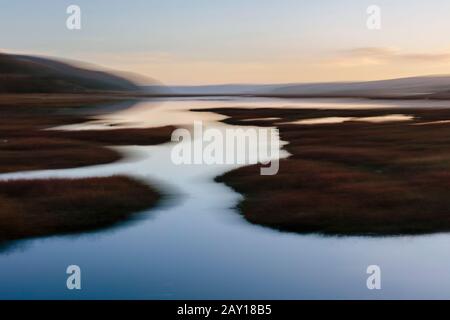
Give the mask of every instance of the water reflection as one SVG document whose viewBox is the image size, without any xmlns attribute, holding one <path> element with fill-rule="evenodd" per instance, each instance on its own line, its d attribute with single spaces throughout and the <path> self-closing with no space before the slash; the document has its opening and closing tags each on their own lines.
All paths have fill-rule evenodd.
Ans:
<svg viewBox="0 0 450 320">
<path fill-rule="evenodd" d="M 282 124 L 295 124 L 306 125 L 327 124 L 333 124 L 342 123 L 350 121 L 375 123 L 394 122 L 411 121 L 415 118 L 413 116 L 400 114 L 393 114 L 389 115 L 378 116 L 366 117 L 326 117 L 300 120 L 289 122 L 279 123 Z"/>
<path fill-rule="evenodd" d="M 159 146 L 139 147 L 123 147 L 118 150 L 130 156 L 125 160 L 114 164 L 67 170 L 52 170 L 1 175 L 0 179 L 25 178 L 104 176 L 120 172 L 154 184 L 172 196 L 164 206 L 143 213 L 140 221 L 102 233 L 86 234 L 75 237 L 54 237 L 21 242 L 20 248 L 0 255 L 0 299 L 46 299 L 50 298 L 67 299 L 81 298 L 88 299 L 246 299 L 329 299 L 450 298 L 450 255 L 450 236 L 446 234 L 420 236 L 375 238 L 357 237 L 327 237 L 286 233 L 247 223 L 233 208 L 243 197 L 224 185 L 214 182 L 213 178 L 234 167 L 219 165 L 208 166 L 196 165 L 186 167 L 173 165 L 170 160 L 171 143 Z M 140 125 L 155 126 L 175 121 L 185 125 L 193 119 L 204 119 L 214 125 L 219 115 L 189 112 L 190 108 L 224 106 L 250 106 L 250 100 L 226 101 L 173 100 L 156 105 L 152 102 L 146 111 L 146 101 L 95 121 L 120 121 L 121 125 Z M 66 289 L 66 266 L 77 263 L 82 269 L 82 290 L 75 292 Z M 366 267 L 373 264 L 380 265 L 382 272 L 382 291 L 369 291 L 366 287 Z M 286 103 L 271 99 L 270 104 L 282 107 Z"/>
</svg>

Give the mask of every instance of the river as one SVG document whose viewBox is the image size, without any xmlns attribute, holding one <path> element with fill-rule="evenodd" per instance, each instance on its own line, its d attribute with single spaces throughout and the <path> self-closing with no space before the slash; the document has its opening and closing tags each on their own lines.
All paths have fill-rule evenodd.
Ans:
<svg viewBox="0 0 450 320">
<path fill-rule="evenodd" d="M 329 237 L 281 232 L 247 223 L 234 208 L 241 196 L 223 184 L 214 182 L 214 178 L 238 166 L 222 165 L 177 166 L 171 163 L 170 155 L 173 143 L 155 146 L 132 146 L 116 148 L 126 156 L 124 160 L 112 164 L 72 169 L 25 172 L 0 175 L 0 180 L 58 177 L 83 177 L 125 174 L 155 186 L 166 194 L 163 205 L 139 214 L 139 218 L 112 229 L 71 236 L 57 236 L 16 242 L 10 247 L 0 252 L 0 299 L 385 299 L 408 298 L 450 298 L 450 234 L 395 237 Z M 191 112 L 190 108 L 235 107 L 322 107 L 326 108 L 363 107 L 390 107 L 396 103 L 320 100 L 233 99 L 175 99 L 164 101 L 141 101 L 125 109 L 118 108 L 98 120 L 63 128 L 68 130 L 111 129 L 111 124 L 126 127 L 144 127 L 166 125 L 191 125 L 193 120 L 204 120 L 210 127 L 225 128 L 218 121 L 225 117 L 213 113 Z M 68 290 L 66 286 L 66 267 L 73 264 L 80 265 L 82 273 L 82 290 Z M 368 290 L 366 286 L 366 268 L 370 265 L 380 265 L 382 273 L 382 290 Z"/>
</svg>

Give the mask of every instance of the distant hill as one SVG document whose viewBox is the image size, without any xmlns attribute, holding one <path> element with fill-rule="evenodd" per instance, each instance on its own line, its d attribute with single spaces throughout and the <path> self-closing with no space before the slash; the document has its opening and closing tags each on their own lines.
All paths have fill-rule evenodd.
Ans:
<svg viewBox="0 0 450 320">
<path fill-rule="evenodd" d="M 186 94 L 190 95 L 201 94 L 228 95 L 239 94 L 255 94 L 263 92 L 270 92 L 270 91 L 280 87 L 282 85 L 276 84 L 222 84 L 220 85 L 214 85 L 192 86 L 172 86 L 168 88 L 170 93 L 177 94 Z"/>
<path fill-rule="evenodd" d="M 277 97 L 349 97 L 372 98 L 423 98 L 450 99 L 450 76 L 423 76 L 419 77 L 415 77 L 387 80 L 360 82 L 344 82 L 281 84 L 236 84 L 193 86 L 176 86 L 168 87 L 165 92 L 166 94 L 185 95 L 243 95 Z"/>
<path fill-rule="evenodd" d="M 98 70 L 92 67 L 82 67 L 78 64 L 64 62 L 48 58 L 0 53 L 0 93 L 77 93 L 100 92 L 138 92 L 149 96 L 156 95 L 170 96 L 233 95 L 265 96 L 272 97 L 343 97 L 417 99 L 421 98 L 436 99 L 450 99 L 450 76 L 425 76 L 386 80 L 359 82 L 342 82 L 291 84 L 234 84 L 191 86 L 178 86 L 166 87 L 153 80 L 144 81 L 153 84 L 141 87 L 131 80 L 136 76 L 123 73 L 120 75 Z"/>
<path fill-rule="evenodd" d="M 337 83 L 301 84 L 293 85 L 287 85 L 275 89 L 268 94 L 276 96 L 306 96 L 355 97 L 378 98 L 386 97 L 387 98 L 404 98 L 425 97 L 432 98 L 440 96 L 442 97 L 445 93 L 450 91 L 450 76 L 423 76 L 419 77 L 415 77 L 375 81 L 359 82 Z"/>
<path fill-rule="evenodd" d="M 106 91 L 139 91 L 141 88 L 123 77 L 117 76 L 107 72 L 101 71 L 91 70 L 68 63 L 46 58 L 21 55 L 13 55 L 0 53 L 0 93 L 80 93 Z"/>
</svg>

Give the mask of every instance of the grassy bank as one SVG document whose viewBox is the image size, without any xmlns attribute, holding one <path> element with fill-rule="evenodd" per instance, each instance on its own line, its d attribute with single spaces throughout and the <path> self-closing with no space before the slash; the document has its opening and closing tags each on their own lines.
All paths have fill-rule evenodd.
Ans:
<svg viewBox="0 0 450 320">
<path fill-rule="evenodd" d="M 116 176 L 104 178 L 33 180 L 0 182 L 0 243 L 27 238 L 83 232 L 109 227 L 129 219 L 137 212 L 154 206 L 160 198 L 159 194 L 151 188 L 141 183 L 125 177 Z"/>
<path fill-rule="evenodd" d="M 290 143 L 285 147 L 293 156 L 280 162 L 280 172 L 274 176 L 259 176 L 259 166 L 251 166 L 235 170 L 218 178 L 246 196 L 239 206 L 245 218 L 250 222 L 284 230 L 306 233 L 317 233 L 337 235 L 388 235 L 429 233 L 450 231 L 450 123 L 438 122 L 450 119 L 450 110 L 436 109 L 402 109 L 375 110 L 257 109 L 226 109 L 204 110 L 218 112 L 230 117 L 225 122 L 242 125 L 278 126 L 280 130 L 281 138 Z M 377 123 L 353 121 L 331 124 L 301 125 L 287 122 L 324 117 L 376 117 L 391 114 L 407 114 L 415 117 L 414 121 Z M 249 119 L 277 117 L 282 120 L 264 120 L 244 121 Z"/>
<path fill-rule="evenodd" d="M 0 95 L 0 173 L 30 170 L 58 169 L 110 163 L 120 159 L 121 155 L 106 147 L 112 145 L 149 145 L 163 143 L 169 140 L 173 127 L 168 127 L 145 129 L 121 129 L 77 132 L 44 130 L 56 126 L 84 122 L 90 120 L 84 112 L 105 103 L 124 100 L 123 96 L 89 95 L 31 95 Z M 12 240 L 89 231 L 111 226 L 130 219 L 134 213 L 154 206 L 160 197 L 156 191 L 141 183 L 125 177 L 110 177 L 72 180 L 68 179 L 0 182 L 0 244 Z"/>
<path fill-rule="evenodd" d="M 83 110 L 87 110 L 100 104 L 118 100 L 119 96 L 53 95 L 5 95 L 0 98 L 0 173 L 28 170 L 55 169 L 77 167 L 114 162 L 122 158 L 119 154 L 105 147 L 111 145 L 149 145 L 163 143 L 170 140 L 170 135 L 174 128 L 170 127 L 143 129 L 122 129 L 116 128 L 111 130 L 78 132 L 72 131 L 50 131 L 46 129 L 56 126 L 88 121 L 87 117 L 83 115 Z"/>
</svg>

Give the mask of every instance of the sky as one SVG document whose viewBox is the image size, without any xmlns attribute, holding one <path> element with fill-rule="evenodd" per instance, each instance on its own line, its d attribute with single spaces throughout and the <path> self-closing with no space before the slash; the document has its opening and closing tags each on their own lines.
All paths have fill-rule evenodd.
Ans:
<svg viewBox="0 0 450 320">
<path fill-rule="evenodd" d="M 421 75 L 450 74 L 450 44 L 447 39 L 450 29 L 450 0 L 316 0 L 121 0 L 42 0 L 38 1 L 16 0 L 0 0 L 0 50 L 5 52 L 43 55 L 84 61 L 108 68 L 137 73 L 171 85 L 188 85 L 230 83 L 283 83 L 373 80 Z M 66 28 L 67 7 L 74 4 L 81 8 L 81 30 L 70 30 Z M 381 30 L 368 30 L 366 23 L 369 16 L 366 11 L 370 5 L 377 5 L 381 10 Z"/>
</svg>

